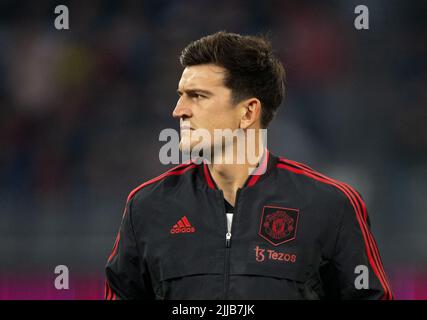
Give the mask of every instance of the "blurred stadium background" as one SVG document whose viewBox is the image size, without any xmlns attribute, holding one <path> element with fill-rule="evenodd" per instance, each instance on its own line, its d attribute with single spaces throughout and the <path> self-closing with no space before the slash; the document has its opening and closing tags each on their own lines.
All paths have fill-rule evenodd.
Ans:
<svg viewBox="0 0 427 320">
<path fill-rule="evenodd" d="M 159 132 L 165 128 L 178 128 L 178 122 L 170 117 L 177 98 L 175 92 L 181 71 L 178 60 L 181 49 L 190 41 L 213 32 L 224 30 L 248 34 L 268 33 L 287 70 L 287 99 L 269 129 L 269 148 L 275 153 L 305 163 L 335 178 L 350 183 L 362 193 L 367 204 L 375 236 L 397 299 L 427 299 L 427 67 L 427 2 L 378 0 L 374 1 L 260 1 L 226 0 L 204 1 L 21 1 L 1 0 L 0 9 L 0 299 L 101 299 L 103 295 L 104 265 L 113 245 L 127 194 L 140 183 L 168 169 L 158 162 Z M 359 4 L 368 5 L 370 12 L 370 31 L 357 31 L 354 27 L 354 7 Z M 55 266 L 63 264 L 70 268 L 70 291 L 58 291 L 53 287 Z M 70 11 L 70 30 L 57 31 L 54 27 L 54 7 L 60 4 L 66 4 Z"/>
</svg>

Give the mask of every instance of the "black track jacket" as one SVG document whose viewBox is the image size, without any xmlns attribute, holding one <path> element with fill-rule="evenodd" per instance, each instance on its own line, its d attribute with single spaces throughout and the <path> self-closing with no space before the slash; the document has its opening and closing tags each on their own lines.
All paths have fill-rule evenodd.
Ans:
<svg viewBox="0 0 427 320">
<path fill-rule="evenodd" d="M 359 194 L 350 186 L 319 173 L 305 165 L 273 155 L 266 149 L 256 172 L 266 172 L 261 175 L 254 174 L 249 176 L 245 184 L 237 193 L 231 229 L 228 233 L 223 194 L 216 186 L 205 163 L 197 164 L 193 162 L 180 165 L 143 184 L 131 192 L 128 197 L 120 228 L 113 249 L 106 266 L 105 299 L 337 299 L 393 299 L 392 294 L 370 226 L 366 208 Z"/>
</svg>

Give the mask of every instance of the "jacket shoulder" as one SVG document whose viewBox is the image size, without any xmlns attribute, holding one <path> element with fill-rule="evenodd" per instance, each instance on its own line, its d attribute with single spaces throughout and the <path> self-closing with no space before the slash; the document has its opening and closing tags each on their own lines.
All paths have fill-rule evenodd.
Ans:
<svg viewBox="0 0 427 320">
<path fill-rule="evenodd" d="M 186 172 L 194 171 L 192 170 L 198 166 L 194 163 L 190 162 L 176 166 L 149 180 L 141 184 L 130 192 L 127 198 L 127 202 L 129 202 L 136 197 L 145 197 L 156 189 L 159 190 L 164 190 L 166 186 L 166 190 L 175 186 L 181 181 Z"/>
<path fill-rule="evenodd" d="M 327 198 L 336 204 L 338 203 L 343 205 L 354 202 L 363 202 L 362 198 L 359 192 L 349 184 L 330 177 L 312 168 L 305 164 L 281 157 L 280 157 L 277 164 L 277 168 L 285 171 L 290 179 L 300 188 L 306 191 L 311 191 L 323 198 Z"/>
</svg>

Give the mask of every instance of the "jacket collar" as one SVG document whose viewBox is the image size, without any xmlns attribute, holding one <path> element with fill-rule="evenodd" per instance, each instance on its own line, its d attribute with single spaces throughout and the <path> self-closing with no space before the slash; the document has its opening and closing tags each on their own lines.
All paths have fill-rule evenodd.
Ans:
<svg viewBox="0 0 427 320">
<path fill-rule="evenodd" d="M 277 156 L 273 155 L 266 147 L 260 160 L 259 164 L 248 177 L 245 182 L 242 188 L 252 187 L 261 180 L 268 176 L 274 167 L 277 161 Z M 198 165 L 198 171 L 200 176 L 210 189 L 219 190 L 211 174 L 208 166 L 204 160 L 202 163 Z"/>
</svg>

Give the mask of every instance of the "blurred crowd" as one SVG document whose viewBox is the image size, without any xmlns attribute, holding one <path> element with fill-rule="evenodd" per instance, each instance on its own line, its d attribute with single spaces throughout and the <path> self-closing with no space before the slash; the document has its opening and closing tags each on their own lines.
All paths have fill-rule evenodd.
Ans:
<svg viewBox="0 0 427 320">
<path fill-rule="evenodd" d="M 362 194 L 368 207 L 373 229 L 385 266 L 399 298 L 427 297 L 427 203 L 424 198 L 427 193 L 427 45 L 427 4 L 414 1 L 364 1 L 369 9 L 370 29 L 359 31 L 353 25 L 356 1 L 245 1 L 241 0 L 189 1 L 168 0 L 152 1 L 9 1 L 0 3 L 0 297 L 13 289 L 5 285 L 5 279 L 33 274 L 52 279 L 55 265 L 69 265 L 71 276 L 102 279 L 104 266 L 113 244 L 127 195 L 134 187 L 168 169 L 159 162 L 159 132 L 165 128 L 178 128 L 178 123 L 171 115 L 177 99 L 176 88 L 182 70 L 178 60 L 181 50 L 191 41 L 220 30 L 249 34 L 267 34 L 287 71 L 286 98 L 269 130 L 268 145 L 272 152 L 307 164 L 334 178 L 348 182 Z M 70 14 L 70 30 L 56 30 L 54 9 L 57 4 L 67 4 Z M 425 287 L 416 289 L 411 283 L 424 283 Z"/>
</svg>

